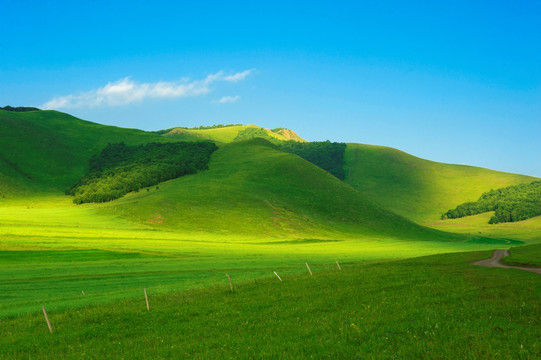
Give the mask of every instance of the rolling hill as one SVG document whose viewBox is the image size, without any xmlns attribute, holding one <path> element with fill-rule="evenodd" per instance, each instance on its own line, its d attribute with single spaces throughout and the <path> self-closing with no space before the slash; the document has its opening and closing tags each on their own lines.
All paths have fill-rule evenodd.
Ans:
<svg viewBox="0 0 541 360">
<path fill-rule="evenodd" d="M 233 142 L 239 133 L 247 129 L 263 129 L 269 137 L 285 141 L 290 140 L 306 142 L 292 130 L 281 128 L 270 130 L 254 125 L 233 125 L 231 126 L 227 126 L 205 129 L 190 129 L 177 127 L 169 130 L 161 135 L 162 136 L 179 140 L 210 140 L 221 144 Z"/>
<path fill-rule="evenodd" d="M 381 146 L 354 144 L 348 144 L 346 149 L 345 158 L 346 182 L 369 198 L 394 212 L 419 223 L 426 224 L 439 220 L 443 213 L 465 202 L 475 201 L 485 192 L 495 189 L 517 184 L 529 183 L 537 179 L 533 177 L 469 166 L 446 164 L 425 160 L 395 149 Z"/>
<path fill-rule="evenodd" d="M 463 240 L 464 236 L 457 236 L 421 227 L 376 205 L 356 190 L 323 170 L 295 155 L 282 152 L 266 140 L 257 138 L 225 144 L 246 127 L 234 126 L 197 131 L 222 142 L 221 148 L 213 154 L 207 171 L 161 183 L 158 190 L 141 191 L 104 205 L 91 205 L 103 214 L 124 217 L 134 222 L 154 227 L 186 233 L 241 234 L 259 237 L 327 238 L 356 235 L 424 240 Z M 175 141 L 174 137 L 163 136 L 138 130 L 105 126 L 81 120 L 69 115 L 52 111 L 8 112 L 2 110 L 0 117 L 1 142 L 0 155 L 3 161 L 0 173 L 7 180 L 1 184 L 7 197 L 45 193 L 60 194 L 80 179 L 88 169 L 88 160 L 109 143 L 122 141 L 128 145 L 159 141 Z M 271 131 L 276 137 L 284 136 Z"/>
<path fill-rule="evenodd" d="M 88 169 L 88 161 L 91 156 L 101 151 L 108 143 L 123 142 L 130 145 L 152 142 L 161 142 L 170 140 L 155 134 L 133 129 L 128 129 L 102 125 L 79 119 L 67 114 L 55 111 L 40 111 L 18 112 L 0 110 L 0 194 L 8 197 L 28 195 L 39 193 L 62 192 L 81 178 Z"/>
<path fill-rule="evenodd" d="M 528 181 L 529 177 L 464 166 L 440 164 L 420 159 L 393 149 L 350 143 L 346 149 L 346 183 L 297 156 L 282 152 L 266 140 L 233 141 L 241 131 L 252 128 L 263 129 L 253 125 L 194 130 L 177 128 L 162 134 L 102 125 L 78 119 L 67 114 L 53 111 L 12 112 L 0 110 L 0 195 L 9 199 L 40 194 L 61 194 L 86 173 L 90 157 L 99 152 L 109 143 L 123 142 L 127 145 L 188 140 L 214 140 L 222 146 L 211 158 L 210 170 L 160 184 L 160 190 L 144 191 L 96 208 L 104 214 L 119 216 L 153 227 L 190 233 L 200 232 L 308 238 L 326 238 L 356 235 L 412 239 L 464 240 L 467 236 L 455 236 L 421 227 L 402 217 L 422 223 L 431 220 L 458 202 L 464 202 L 490 188 Z M 292 131 L 285 129 L 264 130 L 274 138 L 302 140 Z"/>
<path fill-rule="evenodd" d="M 223 146 L 212 155 L 208 171 L 168 181 L 160 185 L 159 190 L 143 191 L 103 206 L 102 211 L 121 216 L 140 223 L 150 224 L 156 227 L 190 233 L 199 231 L 226 234 L 250 234 L 256 237 L 264 235 L 299 237 L 313 236 L 317 238 L 343 234 L 362 234 L 366 236 L 434 240 L 461 240 L 453 235 L 438 232 L 421 227 L 374 204 L 353 188 L 321 169 L 297 156 L 279 151 L 274 145 L 263 139 L 256 138 Z"/>
</svg>

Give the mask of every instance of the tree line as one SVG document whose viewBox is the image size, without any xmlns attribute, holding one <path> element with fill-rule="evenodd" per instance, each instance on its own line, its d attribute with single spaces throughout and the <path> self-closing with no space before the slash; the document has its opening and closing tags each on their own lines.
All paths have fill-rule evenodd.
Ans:
<svg viewBox="0 0 541 360">
<path fill-rule="evenodd" d="M 40 111 L 40 109 L 35 107 L 13 107 L 8 105 L 4 107 L 0 107 L 0 111 L 1 110 L 16 112 L 21 112 L 36 111 Z"/>
<path fill-rule="evenodd" d="M 132 191 L 138 191 L 143 188 L 156 185 L 161 182 L 207 169 L 210 156 L 218 147 L 212 142 L 179 142 L 177 143 L 151 143 L 133 146 L 127 146 L 123 143 L 108 144 L 99 154 L 92 156 L 89 162 L 89 171 L 77 183 L 66 190 L 66 194 L 74 196 L 73 202 L 77 204 L 93 202 L 106 202 L 119 198 Z"/>
<path fill-rule="evenodd" d="M 494 224 L 504 222 L 515 222 L 541 215 L 541 181 L 535 181 L 531 183 L 515 185 L 483 193 L 477 201 L 464 203 L 448 211 L 442 215 L 442 219 L 452 218 L 459 218 L 478 214 L 491 211 L 496 213 L 490 218 L 489 223 Z"/>
</svg>

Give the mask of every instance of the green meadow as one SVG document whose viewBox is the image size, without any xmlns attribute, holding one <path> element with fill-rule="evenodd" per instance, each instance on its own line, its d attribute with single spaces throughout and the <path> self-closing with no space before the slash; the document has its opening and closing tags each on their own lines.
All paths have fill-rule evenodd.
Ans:
<svg viewBox="0 0 541 360">
<path fill-rule="evenodd" d="M 510 249 L 510 256 L 505 258 L 504 262 L 509 265 L 520 266 L 541 267 L 541 244 L 531 244 L 518 247 L 514 247 Z"/>
<path fill-rule="evenodd" d="M 248 234 L 180 232 L 138 224 L 122 218 L 104 215 L 108 205 L 73 205 L 67 196 L 33 199 L 26 205 L 22 202 L 0 208 L 0 285 L 4 296 L 0 308 L 0 316 L 11 316 L 34 312 L 46 303 L 53 310 L 75 308 L 93 302 L 110 302 L 139 295 L 143 287 L 154 287 L 155 291 L 164 292 L 222 284 L 226 281 L 225 272 L 234 275 L 240 281 L 271 275 L 275 271 L 290 273 L 304 272 L 307 261 L 316 266 L 325 266 L 336 262 L 365 261 L 369 262 L 419 256 L 430 254 L 493 248 L 495 246 L 510 246 L 506 240 L 496 244 L 484 242 L 482 238 L 467 238 L 463 241 L 434 241 L 363 235 L 356 237 L 322 230 L 318 238 L 313 231 L 305 237 Z M 87 296 L 81 296 L 83 290 Z"/>
<path fill-rule="evenodd" d="M 221 275 L 223 281 L 215 286 L 160 294 L 157 287 L 147 287 L 150 311 L 146 309 L 144 296 L 141 288 L 132 298 L 100 305 L 91 297 L 83 308 L 65 310 L 46 309 L 54 330 L 51 335 L 40 310 L 28 315 L 1 319 L 0 358 L 9 359 L 38 358 L 42 359 L 193 358 L 269 358 L 296 359 L 300 358 L 501 359 L 535 359 L 541 356 L 540 328 L 539 275 L 517 270 L 480 268 L 469 265 L 471 261 L 490 256 L 490 251 L 440 255 L 397 261 L 373 263 L 363 262 L 342 263 L 342 271 L 331 264 L 312 265 L 313 277 L 307 271 L 295 273 L 291 270 L 281 269 L 282 283 L 272 274 L 243 281 L 239 273 L 231 273 L 234 291 L 230 292 L 225 276 Z"/>
<path fill-rule="evenodd" d="M 539 356 L 539 275 L 516 270 L 477 268 L 468 263 L 489 257 L 491 249 L 512 248 L 507 263 L 541 265 L 539 247 L 541 240 L 541 216 L 514 223 L 488 225 L 491 213 L 441 221 L 441 214 L 463 202 L 474 200 L 489 189 L 530 182 L 536 178 L 465 166 L 434 163 L 388 148 L 348 143 L 345 154 L 345 182 L 305 160 L 259 138 L 233 142 L 238 132 L 255 125 L 200 129 L 175 129 L 161 134 L 95 124 L 53 111 L 11 112 L 0 110 L 0 323 L 0 358 L 165 358 L 169 357 L 280 358 L 514 358 L 532 359 Z M 138 143 L 213 140 L 220 146 L 211 156 L 207 170 L 170 180 L 109 202 L 75 205 L 65 190 L 76 183 L 89 169 L 88 160 L 112 142 Z M 47 307 L 55 332 L 49 335 L 40 307 Z M 267 132 L 281 141 L 297 135 L 289 131 Z M 151 312 L 145 310 L 143 288 L 150 294 Z M 235 290 L 231 295 L 226 275 L 231 275 Z M 310 277 L 305 263 L 309 264 L 315 276 Z"/>
</svg>

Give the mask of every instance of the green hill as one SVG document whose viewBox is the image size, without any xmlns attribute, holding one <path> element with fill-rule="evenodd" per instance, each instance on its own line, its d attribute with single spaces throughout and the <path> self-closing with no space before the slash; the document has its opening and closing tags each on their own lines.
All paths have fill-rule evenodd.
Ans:
<svg viewBox="0 0 541 360">
<path fill-rule="evenodd" d="M 7 197 L 27 195 L 38 192 L 62 192 L 79 180 L 88 171 L 88 161 L 91 156 L 99 152 L 109 143 L 124 142 L 128 145 L 140 144 L 155 141 L 162 142 L 168 140 L 155 134 L 133 129 L 128 129 L 102 125 L 82 120 L 61 112 L 51 111 L 40 111 L 16 112 L 0 110 L 0 194 Z"/>
<path fill-rule="evenodd" d="M 460 240 L 454 236 L 421 227 L 374 204 L 353 188 L 312 164 L 294 155 L 279 151 L 275 146 L 263 139 L 253 139 L 223 146 L 213 154 L 207 171 L 162 183 L 158 190 L 145 191 L 125 197 L 103 207 L 102 211 L 165 229 L 172 229 L 186 233 L 201 232 L 228 234 L 250 234 L 254 236 L 327 237 L 339 234 L 360 234 L 378 237 L 384 236 L 398 238 L 441 240 Z"/>
<path fill-rule="evenodd" d="M 198 129 L 174 128 L 163 134 L 164 137 L 167 137 L 180 140 L 210 140 L 219 143 L 228 143 L 233 142 L 240 132 L 242 132 L 248 129 L 261 129 L 269 137 L 284 141 L 293 140 L 301 142 L 306 142 L 301 138 L 292 130 L 281 128 L 270 130 L 254 125 L 234 125 L 204 129 Z"/>
<path fill-rule="evenodd" d="M 249 125 L 185 131 L 195 139 L 212 139 L 222 144 L 221 149 L 211 156 L 210 171 L 160 184 L 160 190 L 145 191 L 100 207 L 99 211 L 122 216 L 141 223 L 177 231 L 282 236 L 325 238 L 347 234 L 360 234 L 378 237 L 436 239 L 463 239 L 418 226 L 384 208 L 414 220 L 429 220 L 452 207 L 493 187 L 499 187 L 532 179 L 527 177 L 470 167 L 440 164 L 416 158 L 393 149 L 349 144 L 346 151 L 346 180 L 350 186 L 297 156 L 280 151 L 267 141 L 260 139 L 232 142 L 239 132 L 251 128 L 264 129 Z M 180 140 L 171 136 L 154 133 L 103 125 L 81 120 L 67 114 L 51 111 L 11 112 L 0 110 L 0 195 L 10 199 L 32 194 L 61 193 L 77 182 L 88 171 L 90 158 L 111 143 L 123 142 L 127 145 Z M 293 133 L 284 129 L 266 130 L 273 137 L 294 138 Z"/>
<path fill-rule="evenodd" d="M 495 189 L 522 183 L 529 183 L 537 179 L 533 177 L 508 173 L 470 166 L 445 164 L 421 159 L 398 150 L 389 147 L 355 144 L 348 144 L 345 155 L 346 163 L 346 182 L 360 191 L 369 198 L 390 210 L 417 222 L 422 223 L 428 223 L 438 220 L 444 212 L 468 201 L 475 201 L 485 192 Z"/>
</svg>

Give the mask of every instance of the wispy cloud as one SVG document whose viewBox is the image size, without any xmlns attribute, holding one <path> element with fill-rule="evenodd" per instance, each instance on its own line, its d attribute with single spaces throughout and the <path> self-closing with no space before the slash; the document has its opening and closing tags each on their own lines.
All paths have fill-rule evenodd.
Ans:
<svg viewBox="0 0 541 360">
<path fill-rule="evenodd" d="M 92 107 L 120 106 L 142 101 L 151 98 L 174 98 L 199 96 L 212 92 L 211 85 L 217 82 L 237 82 L 246 78 L 254 70 L 252 69 L 226 76 L 223 71 L 208 75 L 205 79 L 193 80 L 186 79 L 178 81 L 167 82 L 143 83 L 135 81 L 128 77 L 115 82 L 111 82 L 100 88 L 82 93 L 56 97 L 42 105 L 42 108 L 47 109 L 94 108 Z M 238 100 L 239 96 L 233 97 L 224 97 L 217 102 L 221 103 L 234 102 Z"/>
<path fill-rule="evenodd" d="M 213 103 L 221 103 L 219 104 L 228 103 L 233 103 L 240 99 L 240 96 L 238 95 L 234 96 L 225 96 L 221 98 L 218 100 L 213 101 Z"/>
<path fill-rule="evenodd" d="M 233 82 L 237 82 L 243 80 L 254 71 L 256 70 L 254 69 L 248 69 L 250 70 L 245 70 L 245 71 L 223 77 L 223 80 L 226 81 Z"/>
</svg>

